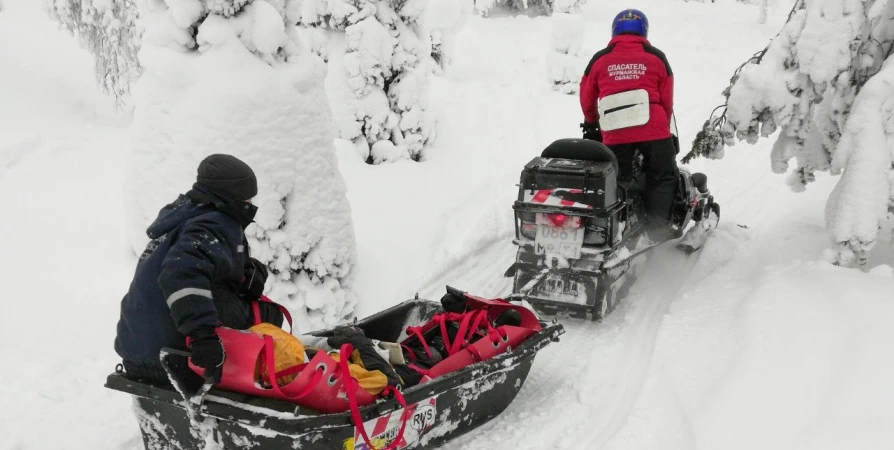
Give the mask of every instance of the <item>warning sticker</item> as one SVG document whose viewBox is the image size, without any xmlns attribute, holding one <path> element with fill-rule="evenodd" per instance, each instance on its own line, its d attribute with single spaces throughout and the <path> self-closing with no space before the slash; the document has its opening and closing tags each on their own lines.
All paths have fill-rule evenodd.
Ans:
<svg viewBox="0 0 894 450">
<path fill-rule="evenodd" d="M 396 448 L 403 449 L 411 447 L 418 443 L 423 434 L 435 425 L 437 409 L 435 396 L 408 406 L 407 409 L 412 412 L 407 421 L 403 435 Z M 373 446 L 377 449 L 389 445 L 397 439 L 402 422 L 401 417 L 404 410 L 402 409 L 364 422 L 363 426 Z M 353 438 L 348 438 L 344 443 L 343 450 L 371 450 L 367 445 L 362 436 L 359 429 L 355 427 Z"/>
</svg>

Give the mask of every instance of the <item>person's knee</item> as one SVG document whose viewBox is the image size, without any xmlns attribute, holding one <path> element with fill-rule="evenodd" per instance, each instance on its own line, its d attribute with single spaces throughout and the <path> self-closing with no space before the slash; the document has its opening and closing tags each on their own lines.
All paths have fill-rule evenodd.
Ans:
<svg viewBox="0 0 894 450">
<path fill-rule="evenodd" d="M 676 160 L 676 153 L 671 139 L 652 142 L 649 151 L 649 156 L 647 164 L 654 171 L 676 171 L 677 167 Z"/>
</svg>

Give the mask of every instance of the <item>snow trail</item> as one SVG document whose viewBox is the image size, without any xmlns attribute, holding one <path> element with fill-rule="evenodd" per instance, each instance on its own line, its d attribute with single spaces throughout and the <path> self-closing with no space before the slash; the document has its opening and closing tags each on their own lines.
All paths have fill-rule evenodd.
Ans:
<svg viewBox="0 0 894 450">
<path fill-rule="evenodd" d="M 647 379 L 662 319 L 669 306 L 685 287 L 703 278 L 690 274 L 701 253 L 686 255 L 673 248 L 674 241 L 657 247 L 644 261 L 634 286 L 615 311 L 601 323 L 572 319 L 560 319 L 567 331 L 558 342 L 539 354 L 522 391 L 505 412 L 476 431 L 451 442 L 450 448 L 522 448 L 579 448 L 583 441 L 588 442 L 587 448 L 597 448 L 609 441 L 624 425 L 633 409 Z M 503 297 L 511 293 L 512 279 L 503 277 L 503 273 L 514 259 L 516 247 L 508 238 L 471 251 L 467 257 L 458 259 L 465 262 L 436 275 L 419 291 L 422 297 L 437 300 L 444 292 L 443 285 L 450 285 L 478 295 Z M 538 436 L 514 432 L 519 423 L 554 423 L 562 426 L 542 430 Z"/>
</svg>

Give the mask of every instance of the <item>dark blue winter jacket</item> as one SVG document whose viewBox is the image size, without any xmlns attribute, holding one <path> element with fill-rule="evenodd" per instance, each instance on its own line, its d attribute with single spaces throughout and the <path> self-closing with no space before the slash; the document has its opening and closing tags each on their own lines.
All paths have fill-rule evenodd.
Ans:
<svg viewBox="0 0 894 450">
<path fill-rule="evenodd" d="M 122 301 L 114 349 L 127 363 L 159 367 L 159 350 L 166 346 L 183 348 L 185 336 L 198 329 L 218 326 L 219 320 L 211 292 L 229 291 L 233 302 L 243 303 L 232 293 L 242 283 L 245 255 L 244 224 L 208 202 L 197 202 L 187 195 L 181 195 L 178 199 L 161 210 L 158 217 L 146 231 L 151 241 L 140 258 L 129 290 Z"/>
</svg>

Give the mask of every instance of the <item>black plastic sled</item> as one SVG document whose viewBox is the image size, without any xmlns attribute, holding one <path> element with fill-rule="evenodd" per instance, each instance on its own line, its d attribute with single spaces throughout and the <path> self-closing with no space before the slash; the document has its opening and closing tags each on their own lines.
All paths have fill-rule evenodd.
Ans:
<svg viewBox="0 0 894 450">
<path fill-rule="evenodd" d="M 645 235 L 645 179 L 641 155 L 635 156 L 629 180 L 619 180 L 619 165 L 616 155 L 605 145 L 591 140 L 568 138 L 555 141 L 525 166 L 521 173 L 518 196 L 513 206 L 515 217 L 515 243 L 518 247 L 516 261 L 505 274 L 514 277 L 513 298 L 526 300 L 542 315 L 601 320 L 613 311 L 635 282 L 638 269 L 650 250 L 668 240 L 681 238 L 676 248 L 688 253 L 698 250 L 719 220 L 719 209 L 707 187 L 707 177 L 702 173 L 691 174 L 686 168 L 680 168 L 679 181 L 673 212 L 673 227 L 665 239 L 653 242 Z"/>
<path fill-rule="evenodd" d="M 106 387 L 132 395 L 146 450 L 204 449 L 209 441 L 224 449 L 255 449 L 264 450 L 325 449 L 369 450 L 347 411 L 335 414 L 321 414 L 292 403 L 219 390 L 207 384 L 201 389 L 182 395 L 177 389 L 132 378 L 119 369 L 107 378 Z M 538 351 L 558 339 L 564 330 L 561 324 L 541 322 L 543 329 L 525 340 L 521 345 L 486 361 L 479 362 L 403 391 L 406 403 L 413 413 L 406 423 L 401 449 L 431 449 L 468 432 L 496 417 L 512 402 L 523 385 Z M 440 303 L 415 298 L 356 322 L 370 338 L 397 343 L 405 337 L 405 327 L 421 325 L 442 309 Z M 401 408 L 393 398 L 359 408 L 361 417 L 372 444 L 377 448 L 385 447 L 396 437 L 400 424 Z M 331 330 L 311 333 L 325 337 Z"/>
</svg>

